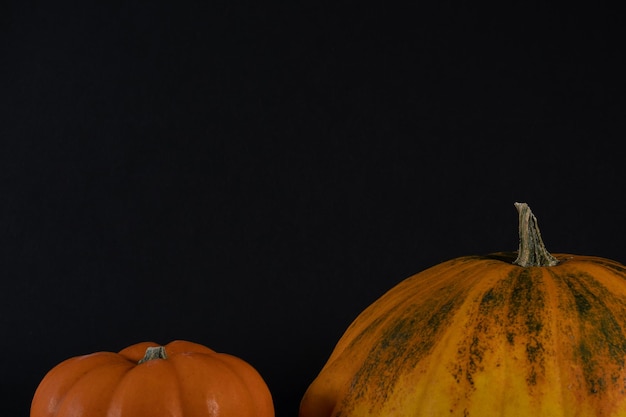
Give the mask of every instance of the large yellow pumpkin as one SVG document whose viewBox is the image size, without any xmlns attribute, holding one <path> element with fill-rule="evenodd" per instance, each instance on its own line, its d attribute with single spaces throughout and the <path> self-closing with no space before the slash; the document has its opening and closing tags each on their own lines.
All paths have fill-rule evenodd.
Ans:
<svg viewBox="0 0 626 417">
<path fill-rule="evenodd" d="M 33 397 L 30 416 L 38 417 L 274 417 L 274 408 L 270 391 L 261 376 L 250 364 L 239 358 L 228 354 L 216 352 L 206 346 L 186 341 L 174 341 L 164 346 L 149 342 L 143 342 L 128 347 L 117 353 L 109 352 L 98 352 L 65 360 L 50 370 L 42 380 Z"/>
<path fill-rule="evenodd" d="M 516 203 L 520 217 L 520 246 L 518 252 L 462 257 L 445 262 L 408 278 L 390 290 L 361 313 L 342 336 L 324 367 L 309 387 L 301 401 L 300 417 L 426 416 L 527 417 L 626 416 L 626 268 L 618 262 L 596 257 L 561 254 L 550 255 L 543 245 L 535 217 L 526 204 Z"/>
</svg>

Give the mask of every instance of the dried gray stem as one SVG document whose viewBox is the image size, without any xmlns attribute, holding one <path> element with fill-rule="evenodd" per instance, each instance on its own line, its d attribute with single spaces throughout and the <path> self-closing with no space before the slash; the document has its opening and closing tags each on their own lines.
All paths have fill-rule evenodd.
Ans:
<svg viewBox="0 0 626 417">
<path fill-rule="evenodd" d="M 515 202 L 515 206 L 519 214 L 519 246 L 518 255 L 516 259 L 513 263 L 523 267 L 536 266 L 552 266 L 556 265 L 560 262 L 548 252 L 543 243 L 538 226 L 537 220 L 526 203 L 521 203 Z"/>
<path fill-rule="evenodd" d="M 137 363 L 141 364 L 148 361 L 156 359 L 167 359 L 167 355 L 164 347 L 162 346 L 159 346 L 155 347 L 148 347 L 146 350 L 145 356 Z"/>
</svg>

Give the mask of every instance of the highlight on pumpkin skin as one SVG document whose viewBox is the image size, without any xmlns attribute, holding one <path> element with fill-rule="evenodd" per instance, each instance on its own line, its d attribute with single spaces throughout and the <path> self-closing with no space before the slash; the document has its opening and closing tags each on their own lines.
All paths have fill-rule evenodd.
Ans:
<svg viewBox="0 0 626 417">
<path fill-rule="evenodd" d="M 618 262 L 598 257 L 553 253 L 554 260 L 543 266 L 514 264 L 520 252 L 501 252 L 483 256 L 465 256 L 438 264 L 406 279 L 389 290 L 357 316 L 341 337 L 327 361 L 302 398 L 299 417 L 427 417 L 459 416 L 520 417 L 626 417 L 626 267 Z M 536 228 L 536 219 L 521 205 L 522 229 Z M 540 235 L 524 241 L 532 253 L 542 252 Z"/>
<path fill-rule="evenodd" d="M 207 417 L 274 417 L 273 401 L 270 391 L 260 374 L 249 364 L 236 356 L 216 352 L 205 346 L 188 341 L 174 341 L 162 346 L 151 342 L 144 342 L 132 345 L 118 352 L 98 352 L 65 360 L 53 368 L 45 375 L 34 394 L 31 406 L 30 417 L 125 417 L 157 417 L 161 416 L 180 417 L 196 416 Z"/>
</svg>

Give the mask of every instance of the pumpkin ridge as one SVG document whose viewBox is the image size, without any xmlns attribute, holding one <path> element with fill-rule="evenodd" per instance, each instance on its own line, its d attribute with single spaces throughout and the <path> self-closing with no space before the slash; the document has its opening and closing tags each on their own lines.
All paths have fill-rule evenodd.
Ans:
<svg viewBox="0 0 626 417">
<path fill-rule="evenodd" d="M 503 372 L 507 364 L 506 357 L 516 350 L 522 355 L 519 360 L 525 362 L 526 376 L 526 386 L 531 394 L 535 386 L 545 379 L 545 352 L 551 332 L 547 323 L 544 310 L 545 284 L 540 271 L 515 267 L 510 272 L 495 274 L 496 281 L 485 287 L 488 277 L 477 285 L 477 295 L 468 302 L 473 306 L 468 313 L 468 318 L 464 326 L 464 336 L 458 339 L 454 357 L 447 366 L 448 372 L 456 383 L 455 392 L 459 392 L 456 402 L 460 404 L 469 401 L 473 392 L 477 390 L 477 378 L 483 378 L 482 374 L 495 368 Z M 502 386 L 493 386 L 493 397 L 501 395 Z M 536 300 L 540 305 L 535 305 Z"/>
<path fill-rule="evenodd" d="M 588 260 L 593 263 L 601 266 L 609 270 L 614 273 L 621 278 L 626 280 L 626 268 L 625 266 L 617 263 L 606 259 L 600 258 L 594 258 Z"/>
<path fill-rule="evenodd" d="M 166 359 L 164 361 L 168 363 L 168 365 L 171 369 L 172 374 L 175 381 L 174 385 L 176 391 L 174 396 L 176 400 L 178 415 L 182 417 L 189 415 L 189 410 L 185 410 L 185 404 L 183 396 L 182 381 L 184 377 L 175 365 L 175 361 Z M 182 355 L 178 354 L 176 355 L 172 355 L 171 357 L 175 358 Z"/>
<path fill-rule="evenodd" d="M 608 381 L 603 377 L 605 368 L 613 368 L 616 376 L 624 367 L 624 358 L 626 354 L 626 339 L 623 330 L 614 316 L 611 308 L 607 308 L 607 301 L 614 302 L 614 297 L 603 285 L 584 272 L 565 274 L 564 279 L 565 283 L 572 295 L 578 313 L 581 338 L 578 348 L 579 358 L 582 362 L 588 390 L 593 394 L 602 394 L 607 388 Z M 601 357 L 605 360 L 599 361 L 597 357 Z"/>
<path fill-rule="evenodd" d="M 68 406 L 71 407 L 70 402 L 75 403 L 76 401 L 83 402 L 87 404 L 97 401 L 108 402 L 103 400 L 105 394 L 109 402 L 113 395 L 112 389 L 108 392 L 103 392 L 106 387 L 102 387 L 96 392 L 89 390 L 85 391 L 85 388 L 90 386 L 90 382 L 95 378 L 99 385 L 101 382 L 101 374 L 106 371 L 110 371 L 115 363 L 111 362 L 103 362 L 87 370 L 70 386 L 69 386 L 60 400 L 54 415 L 59 414 L 59 410 L 62 410 Z M 121 373 L 117 375 L 111 386 L 115 386 L 116 383 L 124 377 L 124 375 L 132 369 L 132 364 L 130 364 L 124 359 L 111 355 L 112 361 L 118 361 L 119 368 L 123 368 Z M 109 354 L 106 352 L 102 352 L 98 354 Z M 102 410 L 104 416 L 106 416 L 105 410 Z M 89 398 L 94 395 L 97 398 Z"/>
<path fill-rule="evenodd" d="M 452 269 L 456 269 L 467 262 L 474 261 L 474 257 L 469 256 L 452 260 L 440 265 L 434 266 L 425 271 L 436 272 L 433 276 L 429 277 L 427 281 L 421 279 L 422 274 L 415 274 L 400 282 L 393 288 L 385 293 L 377 300 L 375 304 L 368 307 L 352 322 L 346 331 L 346 337 L 341 337 L 329 359 L 329 363 L 333 362 L 336 358 L 340 357 L 343 350 L 351 350 L 354 346 L 359 344 L 362 339 L 367 338 L 373 333 L 387 320 L 389 316 L 395 313 L 408 303 L 413 304 L 416 294 L 411 291 L 405 291 L 416 287 L 420 283 L 420 292 L 426 293 L 443 284 L 438 281 L 439 276 L 445 278 Z M 380 314 L 380 306 L 389 307 L 385 311 L 386 314 Z M 376 311 L 376 315 L 373 320 L 368 322 L 371 316 L 370 313 Z M 472 265 L 471 268 L 480 268 L 476 265 Z"/>
<path fill-rule="evenodd" d="M 526 361 L 529 367 L 526 379 L 530 392 L 538 383 L 538 379 L 545 377 L 545 341 L 551 336 L 545 333 L 550 331 L 545 325 L 545 307 L 546 309 L 543 275 L 539 269 L 523 269 L 518 275 L 513 288 L 509 305 L 513 309 L 509 311 L 509 321 L 511 329 L 517 327 L 526 338 L 525 345 Z M 515 317 L 519 323 L 515 327 Z"/>
<path fill-rule="evenodd" d="M 130 368 L 115 385 L 106 417 L 119 417 L 124 409 L 125 414 L 132 410 L 136 410 L 138 415 L 145 412 L 142 407 L 154 407 L 156 403 L 167 405 L 167 410 L 172 417 L 182 417 L 182 405 L 180 399 L 178 376 L 170 360 L 160 359 L 155 359 Z M 158 388 L 147 386 L 146 382 L 161 384 Z M 162 389 L 162 384 L 170 384 L 169 389 Z M 172 394 L 171 386 L 175 386 L 176 394 Z M 177 399 L 172 407 L 173 398 Z M 141 376 L 147 374 L 151 377 Z"/>
<path fill-rule="evenodd" d="M 374 390 L 379 401 L 371 407 L 370 413 L 384 404 L 388 394 L 403 372 L 414 369 L 421 361 L 431 353 L 435 345 L 441 341 L 441 337 L 458 310 L 465 302 L 472 288 L 470 281 L 481 280 L 483 266 L 481 262 L 466 269 L 466 259 L 458 259 L 441 273 L 447 275 L 458 269 L 458 280 L 449 285 L 435 284 L 430 285 L 427 290 L 431 296 L 426 302 L 416 302 L 414 292 L 410 297 L 406 297 L 403 303 L 397 303 L 386 314 L 382 314 L 363 331 L 355 336 L 346 351 L 359 350 L 360 339 L 371 340 L 372 335 L 377 333 L 379 326 L 384 324 L 384 332 L 377 338 L 382 342 L 370 346 L 365 360 L 361 363 L 351 382 L 351 394 L 345 397 L 343 401 L 345 408 L 365 395 L 365 391 Z M 407 279 L 419 285 L 420 274 Z M 391 362 L 394 366 L 390 367 Z"/>
<path fill-rule="evenodd" d="M 180 402 L 181 416 L 186 416 L 193 413 L 196 408 L 198 403 L 203 398 L 198 398 L 198 395 L 209 389 L 201 384 L 212 383 L 211 379 L 205 377 L 195 381 L 187 381 L 181 377 L 188 373 L 186 368 L 195 368 L 199 370 L 210 369 L 217 373 L 215 366 L 215 357 L 201 352 L 193 352 L 193 354 L 174 354 L 171 358 L 171 363 L 175 377 L 177 381 L 178 397 Z M 192 384 L 198 391 L 190 389 Z M 189 367 L 189 362 L 193 363 L 193 367 Z M 236 373 L 230 369 L 229 370 L 232 374 Z M 216 407 L 212 403 L 209 407 Z M 222 372 L 222 369 L 217 372 Z"/>
</svg>

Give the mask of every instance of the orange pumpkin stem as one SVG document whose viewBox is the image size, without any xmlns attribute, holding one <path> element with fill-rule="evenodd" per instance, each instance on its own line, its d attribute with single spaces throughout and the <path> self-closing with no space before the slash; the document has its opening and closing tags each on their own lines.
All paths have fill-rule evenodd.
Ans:
<svg viewBox="0 0 626 417">
<path fill-rule="evenodd" d="M 161 346 L 156 346 L 158 347 L 148 347 L 146 350 L 145 356 L 137 363 L 141 364 L 148 361 L 156 359 L 167 359 L 167 353 L 166 355 L 165 347 Z"/>
<path fill-rule="evenodd" d="M 523 267 L 536 266 L 552 266 L 556 265 L 560 262 L 548 252 L 543 243 L 536 218 L 526 203 L 516 203 L 514 204 L 517 209 L 519 214 L 519 246 L 518 255 L 516 259 L 513 263 Z"/>
</svg>

